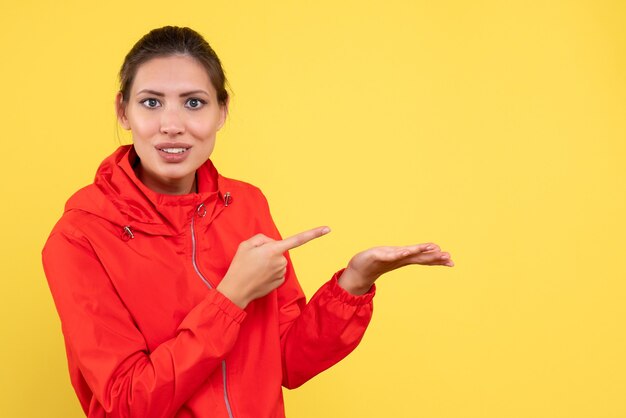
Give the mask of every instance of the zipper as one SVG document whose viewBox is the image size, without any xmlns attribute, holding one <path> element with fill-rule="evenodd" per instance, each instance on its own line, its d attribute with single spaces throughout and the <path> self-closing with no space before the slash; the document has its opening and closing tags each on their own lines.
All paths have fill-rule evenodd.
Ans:
<svg viewBox="0 0 626 418">
<path fill-rule="evenodd" d="M 201 204 L 197 207 L 196 212 L 192 217 L 191 224 L 192 252 L 192 262 L 194 269 L 197 274 L 208 288 L 213 289 L 214 287 L 212 283 L 200 272 L 196 259 L 196 252 L 195 223 L 196 214 L 201 217 L 206 216 L 206 209 L 204 204 Z M 228 415 L 229 418 L 234 418 L 228 395 L 227 388 L 226 360 L 224 358 L 221 363 L 224 398 Z"/>
<path fill-rule="evenodd" d="M 192 218 L 191 225 L 192 250 L 192 264 L 196 273 L 201 279 L 205 284 L 210 289 L 214 288 L 213 284 L 207 279 L 204 276 L 200 271 L 196 261 L 196 249 L 195 226 L 195 213 Z M 199 208 L 204 205 L 202 203 Z"/>
<path fill-rule="evenodd" d="M 233 415 L 228 396 L 227 389 L 227 380 L 226 361 L 222 359 L 222 376 L 224 391 L 224 399 L 226 406 L 229 418 L 233 418 Z"/>
</svg>

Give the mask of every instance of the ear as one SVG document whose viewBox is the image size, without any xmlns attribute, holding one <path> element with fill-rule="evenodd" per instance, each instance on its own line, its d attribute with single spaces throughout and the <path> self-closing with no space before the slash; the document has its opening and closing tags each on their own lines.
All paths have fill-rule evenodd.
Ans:
<svg viewBox="0 0 626 418">
<path fill-rule="evenodd" d="M 123 101 L 123 97 L 121 92 L 118 92 L 115 98 L 115 108 L 118 121 L 121 126 L 126 130 L 130 130 L 130 125 L 128 119 L 126 115 L 126 105 Z"/>
<path fill-rule="evenodd" d="M 225 103 L 224 104 L 220 104 L 220 118 L 218 126 L 218 130 L 221 129 L 225 122 L 228 115 L 230 99 L 230 96 L 228 96 Z"/>
</svg>

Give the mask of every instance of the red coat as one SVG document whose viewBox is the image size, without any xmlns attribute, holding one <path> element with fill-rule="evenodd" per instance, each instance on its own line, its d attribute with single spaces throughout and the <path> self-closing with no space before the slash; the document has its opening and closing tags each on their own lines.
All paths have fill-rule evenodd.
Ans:
<svg viewBox="0 0 626 418">
<path fill-rule="evenodd" d="M 265 297 L 253 301 L 243 311 L 215 289 L 227 270 L 240 242 L 260 233 L 280 240 L 262 192 L 249 184 L 220 176 L 209 159 L 197 172 L 198 193 L 181 196 L 157 194 L 144 186 L 136 177 L 132 168 L 137 156 L 131 146 L 121 147 L 100 165 L 94 183 L 80 190 L 67 202 L 64 214 L 53 230 L 43 250 L 44 269 L 60 317 L 66 345 L 71 381 L 88 417 L 284 417 L 281 385 L 295 388 L 345 357 L 357 346 L 371 318 L 374 289 L 362 296 L 353 296 L 337 285 L 338 271 L 307 303 L 289 260 L 285 283 Z"/>
</svg>

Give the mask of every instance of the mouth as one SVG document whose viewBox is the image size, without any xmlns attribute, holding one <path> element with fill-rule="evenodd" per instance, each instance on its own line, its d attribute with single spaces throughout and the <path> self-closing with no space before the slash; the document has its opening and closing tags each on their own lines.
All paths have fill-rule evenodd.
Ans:
<svg viewBox="0 0 626 418">
<path fill-rule="evenodd" d="M 191 145 L 180 143 L 162 143 L 155 146 L 155 148 L 165 161 L 172 162 L 182 162 L 186 155 L 192 147 Z"/>
<path fill-rule="evenodd" d="M 181 143 L 163 143 L 155 146 L 156 150 L 171 154 L 180 154 L 188 151 L 192 146 L 187 144 Z"/>
<path fill-rule="evenodd" d="M 170 154 L 181 154 L 187 151 L 187 149 L 185 148 L 160 148 L 160 151 Z"/>
</svg>

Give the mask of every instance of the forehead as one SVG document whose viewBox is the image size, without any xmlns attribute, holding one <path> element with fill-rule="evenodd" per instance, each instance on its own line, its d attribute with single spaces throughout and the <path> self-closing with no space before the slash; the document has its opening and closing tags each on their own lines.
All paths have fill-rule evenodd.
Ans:
<svg viewBox="0 0 626 418">
<path fill-rule="evenodd" d="M 139 66 L 135 75 L 133 82 L 132 90 L 135 92 L 145 89 L 153 90 L 165 93 L 176 93 L 184 91 L 189 91 L 201 89 L 207 91 L 212 95 L 216 94 L 206 70 L 202 64 L 192 57 L 185 55 L 175 55 L 171 56 L 152 58 Z"/>
</svg>

